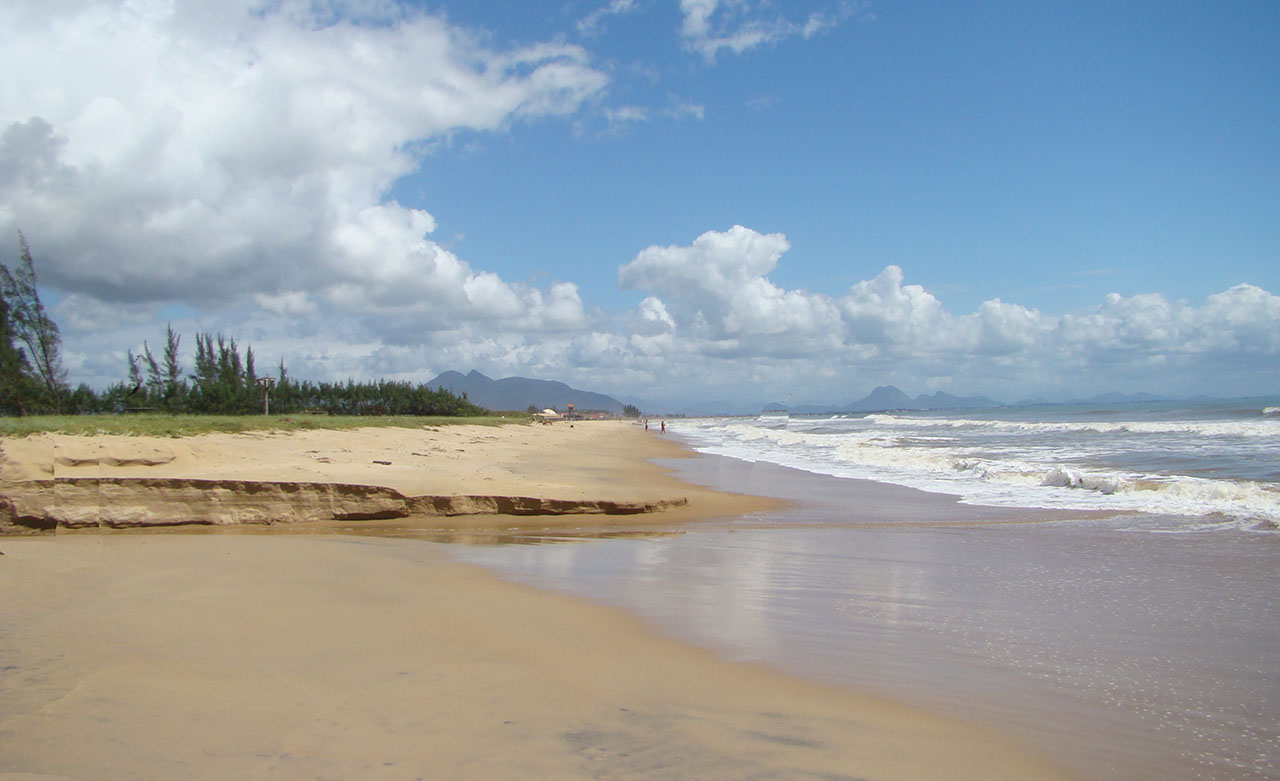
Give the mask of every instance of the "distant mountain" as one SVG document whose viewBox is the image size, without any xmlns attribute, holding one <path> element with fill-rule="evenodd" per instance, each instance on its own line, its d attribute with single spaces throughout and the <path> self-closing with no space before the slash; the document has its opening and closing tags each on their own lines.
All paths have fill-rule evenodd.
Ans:
<svg viewBox="0 0 1280 781">
<path fill-rule="evenodd" d="M 1066 404 L 1117 404 L 1138 403 L 1174 400 L 1169 397 L 1145 392 L 1129 394 L 1110 392 L 1095 395 L 1087 398 L 1083 398 L 1073 395 L 1059 394 L 1046 397 L 1042 396 L 1018 401 L 1014 406 L 1036 406 Z"/>
<path fill-rule="evenodd" d="M 1166 397 L 1161 396 L 1149 393 L 1139 393 L 1127 394 L 1112 392 L 1093 396 L 1086 400 L 1087 403 L 1103 403 L 1107 404 L 1116 403 L 1128 403 L 1161 401 L 1166 400 Z"/>
<path fill-rule="evenodd" d="M 982 396 L 959 397 L 939 391 L 931 395 L 921 395 L 916 397 L 915 404 L 921 408 L 928 409 L 986 408 L 1003 406 L 1001 402 Z"/>
<path fill-rule="evenodd" d="M 987 409 L 1008 406 L 1048 406 L 1064 404 L 1116 404 L 1169 401 L 1169 397 L 1146 393 L 1108 393 L 1096 395 L 1087 399 L 1065 394 L 1054 394 L 1020 400 L 1013 405 L 981 395 L 958 396 L 941 391 L 912 398 L 894 385 L 879 386 L 860 400 L 844 405 L 825 403 L 788 405 L 782 402 L 750 403 L 719 401 L 700 401 L 672 411 L 689 417 L 710 416 L 754 416 L 763 413 L 787 412 L 791 415 L 816 415 L 846 412 L 862 413 L 897 410 L 928 410 Z M 646 412 L 664 406 L 632 401 Z"/>
<path fill-rule="evenodd" d="M 867 412 L 891 410 L 986 408 L 1003 406 L 1001 402 L 982 396 L 960 397 L 940 391 L 930 395 L 923 394 L 913 399 L 895 386 L 879 386 L 865 397 L 844 407 L 844 411 L 857 412 Z"/>
<path fill-rule="evenodd" d="M 620 413 L 625 405 L 608 395 L 575 389 L 561 382 L 514 377 L 494 380 L 474 370 L 465 375 L 455 371 L 446 371 L 426 384 L 433 389 L 443 388 L 458 394 L 465 393 L 470 401 L 492 410 L 526 410 L 531 404 L 539 409 L 554 408 L 562 410 L 571 402 L 579 410 L 600 410 Z"/>
<path fill-rule="evenodd" d="M 751 415 L 760 413 L 761 407 L 718 400 L 701 400 L 674 410 L 668 408 L 666 411 L 689 417 L 705 417 L 741 415 Z M 651 409 L 659 409 L 665 405 L 659 404 L 640 407 L 647 413 Z"/>
<path fill-rule="evenodd" d="M 806 404 L 792 407 L 788 410 L 791 414 L 800 415 L 832 413 L 843 411 L 839 405 L 831 404 Z"/>
<path fill-rule="evenodd" d="M 787 405 L 782 402 L 769 402 L 755 405 L 720 401 L 699 401 L 679 409 L 678 413 L 692 417 L 728 415 L 758 415 L 764 413 L 786 412 L 792 415 L 801 415 L 848 412 L 870 412 L 892 410 L 983 408 L 1003 406 L 1001 402 L 982 396 L 959 397 L 942 392 L 912 398 L 895 386 L 880 386 L 858 401 L 845 405 L 830 403 Z M 642 404 L 642 409 L 649 409 Z"/>
<path fill-rule="evenodd" d="M 895 386 L 879 386 L 871 391 L 868 395 L 861 399 L 845 406 L 842 410 L 853 412 L 865 412 L 913 408 L 913 402 L 905 393 Z"/>
<path fill-rule="evenodd" d="M 1065 403 L 1065 401 L 1058 399 L 1053 399 L 1043 396 L 1038 396 L 1032 398 L 1022 399 L 1016 402 L 1013 406 L 1019 407 L 1034 406 L 1044 406 L 1054 404 Z"/>
</svg>

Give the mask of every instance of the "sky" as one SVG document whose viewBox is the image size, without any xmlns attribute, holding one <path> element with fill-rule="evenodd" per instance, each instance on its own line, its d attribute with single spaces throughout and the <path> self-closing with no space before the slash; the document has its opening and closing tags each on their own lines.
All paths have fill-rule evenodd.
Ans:
<svg viewBox="0 0 1280 781">
<path fill-rule="evenodd" d="M 546 379 L 660 405 L 699 400 L 847 403 L 886 383 L 916 393 L 984 394 L 1002 400 L 1125 392 L 1228 396 L 1280 394 L 1280 13 L 1277 2 L 947 2 L 875 0 L 554 0 L 542 2 L 365 0 L 46 0 L 0 4 L 0 262 L 16 263 L 20 230 L 31 245 L 45 302 L 61 328 L 69 378 L 101 389 L 127 377 L 126 351 L 163 347 L 166 324 L 179 331 L 188 368 L 197 332 L 224 333 L 253 346 L 260 368 L 285 363 L 294 378 L 428 380 L 446 370 Z"/>
</svg>

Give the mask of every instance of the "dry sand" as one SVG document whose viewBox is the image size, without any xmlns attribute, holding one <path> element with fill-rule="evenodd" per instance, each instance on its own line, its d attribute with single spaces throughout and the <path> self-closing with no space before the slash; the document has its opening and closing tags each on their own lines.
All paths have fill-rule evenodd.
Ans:
<svg viewBox="0 0 1280 781">
<path fill-rule="evenodd" d="M 657 637 L 621 612 L 499 581 L 489 573 L 450 561 L 438 545 L 417 540 L 331 535 L 95 533 L 0 539 L 0 777 L 145 778 L 442 778 L 589 777 L 1057 778 L 1062 773 L 1006 737 L 907 707 L 737 663 Z M 523 492 L 522 475 L 544 489 L 619 491 L 619 496 L 688 495 L 688 512 L 726 512 L 760 505 L 677 483 L 642 458 L 673 454 L 674 445 L 632 427 L 589 425 L 542 430 L 458 431 L 433 432 L 432 442 L 444 449 L 442 433 L 467 450 L 483 450 L 492 463 L 466 474 Z M 366 456 L 421 447 L 420 436 L 379 430 L 259 436 L 291 454 L 268 468 L 329 469 L 336 461 L 312 466 L 305 458 L 340 442 L 353 461 L 341 478 L 349 481 Z M 406 490 L 472 489 L 406 470 L 394 476 Z M 215 464 L 216 448 L 187 468 L 255 470 L 253 463 Z M 169 449 L 199 448 L 201 443 L 164 439 Z M 154 468 L 183 468 L 178 456 Z"/>
<path fill-rule="evenodd" d="M 680 456 L 685 452 L 671 441 L 645 432 L 639 425 L 618 421 L 594 421 L 548 425 L 515 424 L 498 426 L 464 425 L 416 428 L 382 428 L 285 432 L 264 431 L 183 437 L 41 435 L 0 440 L 0 480 L 85 477 L 139 477 L 333 482 L 387 486 L 409 495 L 465 493 L 623 499 L 658 496 L 664 488 L 675 494 L 685 490 L 684 483 L 661 479 L 661 471 L 642 459 Z"/>
<path fill-rule="evenodd" d="M 653 518 L 630 517 L 628 523 L 669 523 L 683 519 L 737 515 L 771 506 L 772 500 L 719 493 L 675 480 L 646 459 L 688 455 L 673 442 L 633 424 L 609 420 L 574 424 L 484 426 L 466 425 L 416 429 L 390 428 L 201 435 L 189 438 L 56 435 L 0 439 L 0 494 L 7 492 L 20 504 L 31 505 L 33 492 L 55 489 L 48 481 L 57 478 L 64 503 L 74 501 L 66 490 L 90 477 L 150 481 L 133 492 L 114 484 L 115 502 L 139 505 L 199 499 L 200 486 L 182 485 L 183 480 L 260 481 L 318 486 L 332 484 L 386 487 L 405 497 L 470 495 L 494 497 L 529 497 L 583 503 L 688 503 Z M 279 523 L 290 519 L 278 505 L 290 497 L 243 492 L 239 498 L 222 490 L 216 501 L 217 523 L 269 522 L 259 510 L 275 501 L 268 513 Z M 428 521 L 426 525 L 444 528 L 506 526 L 505 520 L 474 518 Z M 557 519 L 546 515 L 537 518 L 543 526 L 584 524 L 581 514 Z M 380 509 L 379 498 L 347 497 L 348 509 Z M 161 512 L 156 518 L 132 518 L 137 523 L 166 523 Z M 318 498 L 312 494 L 291 494 L 299 505 Z M 172 490 L 158 497 L 167 480 Z M 238 498 L 246 511 L 236 513 Z"/>
</svg>

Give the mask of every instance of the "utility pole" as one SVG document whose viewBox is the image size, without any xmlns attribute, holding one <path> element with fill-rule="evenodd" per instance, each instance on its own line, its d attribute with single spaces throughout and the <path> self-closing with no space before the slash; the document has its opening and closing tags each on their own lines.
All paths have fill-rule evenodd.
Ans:
<svg viewBox="0 0 1280 781">
<path fill-rule="evenodd" d="M 269 415 L 269 392 L 271 388 L 276 382 L 276 378 L 269 376 L 265 376 L 257 379 L 257 381 L 263 388 L 264 410 L 264 415 Z"/>
</svg>

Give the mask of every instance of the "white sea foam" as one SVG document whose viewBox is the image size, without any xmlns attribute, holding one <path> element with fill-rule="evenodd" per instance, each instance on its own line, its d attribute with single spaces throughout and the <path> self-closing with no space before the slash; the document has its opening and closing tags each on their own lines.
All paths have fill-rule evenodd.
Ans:
<svg viewBox="0 0 1280 781">
<path fill-rule="evenodd" d="M 1276 439 L 1262 438 L 1256 417 L 1252 424 L 1229 420 L 1177 420 L 1089 422 L 1002 420 L 874 415 L 863 418 L 794 419 L 785 427 L 768 427 L 739 419 L 691 421 L 679 427 L 701 451 L 752 461 L 764 461 L 817 473 L 876 480 L 958 495 L 967 503 L 1070 509 L 1138 512 L 1204 518 L 1204 529 L 1280 526 L 1280 486 L 1273 478 L 1247 479 L 1230 473 L 1231 462 L 1263 473 L 1280 450 Z M 1189 474 L 1160 469 L 1161 465 L 1192 469 Z"/>
<path fill-rule="evenodd" d="M 867 415 L 864 419 L 883 426 L 919 428 L 988 429 L 1027 433 L 1087 433 L 1102 434 L 1125 433 L 1195 435 L 1233 437 L 1280 437 L 1280 420 L 1202 421 L 1017 421 L 958 418 L 906 417 L 885 414 Z M 1263 410 L 1266 415 L 1276 414 Z M 1265 410 L 1279 409 L 1269 407 Z"/>
</svg>

